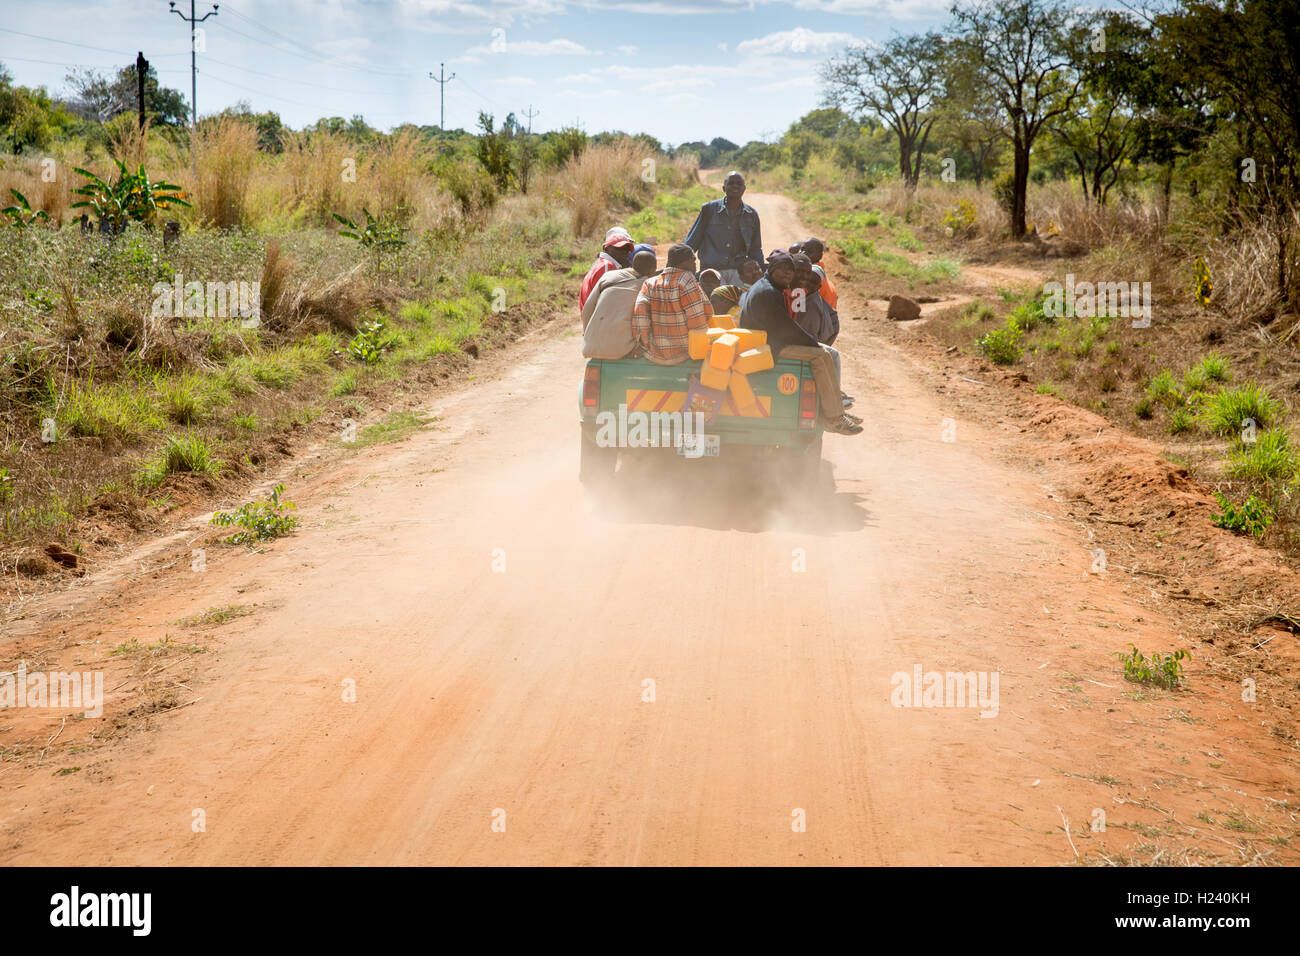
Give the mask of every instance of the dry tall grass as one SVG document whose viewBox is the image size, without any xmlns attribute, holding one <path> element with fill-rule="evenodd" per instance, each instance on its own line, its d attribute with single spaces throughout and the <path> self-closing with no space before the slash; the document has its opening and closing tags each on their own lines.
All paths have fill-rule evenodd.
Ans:
<svg viewBox="0 0 1300 956">
<path fill-rule="evenodd" d="M 644 176 L 652 169 L 657 180 L 659 165 L 672 166 L 660 157 L 647 156 L 645 149 L 628 140 L 586 149 L 582 154 L 569 160 L 564 169 L 553 179 L 551 191 L 557 192 L 572 207 L 571 224 L 574 235 L 581 237 L 590 237 L 601 231 L 610 209 L 638 209 L 654 196 L 655 184 Z M 648 167 L 647 160 L 655 165 Z"/>
<path fill-rule="evenodd" d="M 328 131 L 312 133 L 290 133 L 285 136 L 283 159 L 289 178 L 290 200 L 304 210 L 314 224 L 327 225 L 332 221 L 332 213 L 344 211 L 351 213 L 345 192 L 348 177 L 355 172 L 358 149 L 342 136 Z"/>
<path fill-rule="evenodd" d="M 229 116 L 202 121 L 192 143 L 193 183 L 194 206 L 205 223 L 216 228 L 242 227 L 248 224 L 248 191 L 258 157 L 256 128 Z"/>
</svg>

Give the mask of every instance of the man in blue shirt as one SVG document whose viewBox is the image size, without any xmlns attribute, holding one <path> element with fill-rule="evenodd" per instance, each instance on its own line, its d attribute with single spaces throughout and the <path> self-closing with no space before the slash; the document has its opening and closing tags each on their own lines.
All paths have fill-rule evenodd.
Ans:
<svg viewBox="0 0 1300 956">
<path fill-rule="evenodd" d="M 763 262 L 759 216 L 753 208 L 741 201 L 745 190 L 745 179 L 739 172 L 732 171 L 725 178 L 723 184 L 724 198 L 703 204 L 699 214 L 684 243 L 696 251 L 700 269 L 715 269 L 722 275 L 722 284 L 740 285 L 742 281 L 738 271 L 744 259 Z"/>
</svg>

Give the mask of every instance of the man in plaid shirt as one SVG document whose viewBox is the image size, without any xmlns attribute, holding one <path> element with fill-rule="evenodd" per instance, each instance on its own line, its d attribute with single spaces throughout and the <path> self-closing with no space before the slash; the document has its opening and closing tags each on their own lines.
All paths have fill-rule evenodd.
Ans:
<svg viewBox="0 0 1300 956">
<path fill-rule="evenodd" d="M 694 251 L 686 244 L 675 244 L 668 251 L 666 268 L 659 274 L 646 280 L 636 300 L 632 318 L 633 336 L 650 361 L 664 365 L 677 364 L 688 357 L 688 333 L 692 330 L 706 328 L 713 313 L 708 299 L 694 275 L 696 265 Z"/>
</svg>

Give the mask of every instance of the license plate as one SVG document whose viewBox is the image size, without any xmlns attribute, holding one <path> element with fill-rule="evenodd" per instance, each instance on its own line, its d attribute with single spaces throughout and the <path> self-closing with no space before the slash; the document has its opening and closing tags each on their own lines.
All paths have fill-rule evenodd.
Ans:
<svg viewBox="0 0 1300 956">
<path fill-rule="evenodd" d="M 720 435 L 699 434 L 699 435 L 682 435 L 676 447 L 676 454 L 688 458 L 718 457 L 720 452 Z"/>
</svg>

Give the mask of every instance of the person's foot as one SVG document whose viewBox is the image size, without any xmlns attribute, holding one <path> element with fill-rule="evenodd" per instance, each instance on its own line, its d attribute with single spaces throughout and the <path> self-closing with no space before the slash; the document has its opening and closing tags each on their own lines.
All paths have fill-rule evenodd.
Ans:
<svg viewBox="0 0 1300 956">
<path fill-rule="evenodd" d="M 846 415 L 839 418 L 825 421 L 824 426 L 826 430 L 837 434 L 846 435 L 854 435 L 863 432 L 863 426 L 852 421 Z"/>
<path fill-rule="evenodd" d="M 844 417 L 856 424 L 860 424 L 864 421 L 861 417 L 845 412 L 843 417 Z"/>
<path fill-rule="evenodd" d="M 852 396 L 842 393 L 841 396 L 843 407 L 848 408 L 854 404 L 855 400 Z"/>
</svg>

